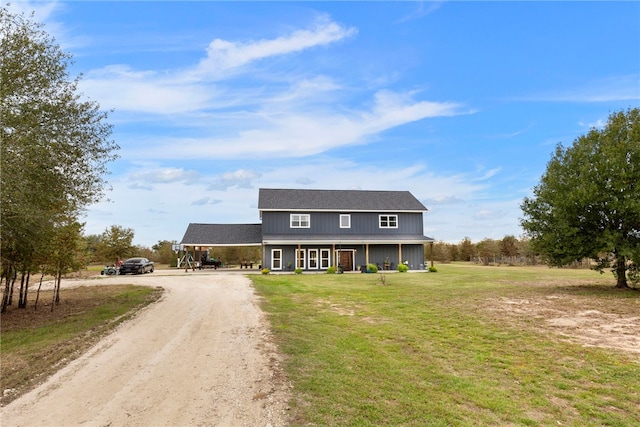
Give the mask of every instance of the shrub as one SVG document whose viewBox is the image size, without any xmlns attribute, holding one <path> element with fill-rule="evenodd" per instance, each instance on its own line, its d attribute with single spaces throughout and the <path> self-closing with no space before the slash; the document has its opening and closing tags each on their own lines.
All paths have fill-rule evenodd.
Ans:
<svg viewBox="0 0 640 427">
<path fill-rule="evenodd" d="M 437 272 L 437 268 L 433 266 L 429 266 L 428 269 L 429 272 Z"/>
<path fill-rule="evenodd" d="M 270 273 L 270 269 L 266 268 L 263 268 L 261 271 L 262 274 L 268 274 Z"/>
<path fill-rule="evenodd" d="M 406 264 L 399 264 L 397 268 L 398 271 L 402 273 L 406 272 L 410 269 L 409 268 Z"/>
<path fill-rule="evenodd" d="M 296 273 L 294 274 L 302 274 L 303 270 L 300 268 L 296 268 L 294 272 Z"/>
<path fill-rule="evenodd" d="M 376 265 L 371 263 L 367 265 L 367 271 L 370 273 L 377 273 L 378 271 L 378 269 Z"/>
<path fill-rule="evenodd" d="M 331 266 L 327 268 L 326 273 L 329 274 L 335 274 L 336 272 L 336 268 L 335 266 Z"/>
</svg>

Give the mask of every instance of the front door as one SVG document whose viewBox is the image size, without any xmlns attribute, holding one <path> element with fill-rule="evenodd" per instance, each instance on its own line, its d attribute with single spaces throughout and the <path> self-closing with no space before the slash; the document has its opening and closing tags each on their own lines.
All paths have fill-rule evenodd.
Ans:
<svg viewBox="0 0 640 427">
<path fill-rule="evenodd" d="M 341 265 L 344 271 L 352 271 L 353 269 L 353 252 L 351 251 L 340 251 L 339 254 L 339 265 Z"/>
</svg>

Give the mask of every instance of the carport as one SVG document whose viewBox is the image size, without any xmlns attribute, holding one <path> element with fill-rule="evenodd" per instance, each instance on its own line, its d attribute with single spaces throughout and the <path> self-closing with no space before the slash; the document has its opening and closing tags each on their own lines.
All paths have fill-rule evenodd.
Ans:
<svg viewBox="0 0 640 427">
<path fill-rule="evenodd" d="M 184 261 L 186 271 L 190 266 L 195 270 L 195 263 L 191 263 L 190 260 L 196 261 L 200 259 L 202 253 L 213 247 L 246 246 L 262 246 L 262 224 L 214 224 L 190 223 L 180 243 L 186 255 L 179 261 L 178 268 L 182 267 Z"/>
</svg>

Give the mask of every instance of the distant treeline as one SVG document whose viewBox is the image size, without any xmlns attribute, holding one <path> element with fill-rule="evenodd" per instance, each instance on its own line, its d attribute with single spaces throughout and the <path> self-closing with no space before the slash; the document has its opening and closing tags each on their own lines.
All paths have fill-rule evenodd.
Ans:
<svg viewBox="0 0 640 427">
<path fill-rule="evenodd" d="M 427 245 L 425 252 L 426 259 L 444 263 L 448 262 L 463 261 L 486 265 L 536 265 L 545 263 L 543 256 L 533 250 L 529 240 L 525 238 L 519 238 L 509 235 L 500 240 L 486 238 L 479 242 L 474 243 L 467 237 L 458 243 L 435 242 L 431 245 Z M 572 267 L 579 268 L 590 268 L 591 260 L 586 260 L 574 262 Z"/>
</svg>

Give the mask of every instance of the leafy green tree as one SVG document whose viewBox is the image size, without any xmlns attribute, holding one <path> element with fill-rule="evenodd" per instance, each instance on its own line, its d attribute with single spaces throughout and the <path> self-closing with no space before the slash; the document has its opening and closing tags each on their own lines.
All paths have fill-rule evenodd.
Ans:
<svg viewBox="0 0 640 427">
<path fill-rule="evenodd" d="M 483 260 L 483 264 L 488 265 L 491 261 L 496 262 L 496 258 L 500 252 L 499 242 L 495 240 L 489 238 L 485 238 L 480 242 L 476 245 L 477 252 L 479 257 Z"/>
<path fill-rule="evenodd" d="M 562 266 L 583 258 L 592 258 L 598 261 L 597 269 L 611 268 L 617 279 L 616 287 L 627 288 L 627 270 L 634 273 L 640 260 L 640 109 L 635 108 L 610 114 L 604 129 L 592 129 L 585 135 L 579 136 L 569 148 L 558 145 L 539 184 L 534 188 L 533 197 L 526 197 L 521 205 L 524 215 L 521 224 L 531 238 L 531 242 L 535 249 L 545 256 L 551 265 Z"/>
<path fill-rule="evenodd" d="M 112 225 L 111 227 L 105 230 L 101 236 L 98 252 L 102 260 L 114 263 L 115 265 L 120 260 L 134 255 L 136 251 L 136 247 L 133 245 L 134 231 L 130 228 L 126 228 L 116 225 Z"/>
<path fill-rule="evenodd" d="M 447 244 L 448 252 L 448 257 L 450 261 L 459 261 L 460 259 L 460 249 L 458 245 L 454 244 Z"/>
<path fill-rule="evenodd" d="M 459 244 L 459 251 L 461 260 L 466 261 L 471 261 L 475 253 L 475 247 L 469 237 L 465 237 Z"/>
<path fill-rule="evenodd" d="M 500 248 L 500 253 L 502 257 L 508 257 L 509 262 L 513 262 L 513 258 L 517 257 L 519 254 L 519 243 L 516 237 L 512 235 L 507 235 L 501 240 L 499 244 Z"/>
<path fill-rule="evenodd" d="M 523 256 L 528 264 L 536 265 L 537 261 L 538 255 L 532 247 L 531 243 L 530 238 L 524 237 L 518 241 L 518 248 L 519 254 Z"/>
<path fill-rule="evenodd" d="M 0 235 L 2 263 L 2 276 L 6 286 L 17 271 L 29 278 L 29 273 L 38 267 L 40 249 L 55 241 L 56 230 L 70 218 L 77 218 L 88 206 L 102 198 L 106 183 L 103 178 L 107 173 L 106 165 L 115 158 L 116 144 L 109 139 L 113 127 L 106 122 L 107 113 L 100 111 L 97 103 L 83 99 L 77 90 L 78 78 L 71 79 L 67 70 L 71 62 L 70 55 L 63 52 L 49 35 L 23 15 L 10 13 L 6 7 L 0 6 L 0 197 Z M 4 298 L 2 312 L 6 309 Z"/>
<path fill-rule="evenodd" d="M 155 258 L 157 262 L 164 264 L 171 264 L 176 256 L 171 247 L 177 242 L 173 241 L 161 240 L 163 241 L 157 241 L 159 242 L 151 247 L 155 253 Z"/>
<path fill-rule="evenodd" d="M 101 261 L 97 258 L 98 252 L 98 248 L 101 242 L 102 236 L 97 234 L 91 235 L 85 235 L 84 237 L 87 253 L 90 257 L 90 261 Z"/>
<path fill-rule="evenodd" d="M 67 223 L 62 224 L 57 228 L 54 238 L 53 252 L 49 258 L 51 262 L 51 271 L 55 278 L 54 291 L 54 298 L 51 307 L 52 312 L 55 305 L 60 302 L 60 288 L 62 276 L 67 273 L 78 270 L 87 265 L 88 261 L 85 242 L 82 238 L 82 233 L 83 225 L 71 218 Z"/>
</svg>

